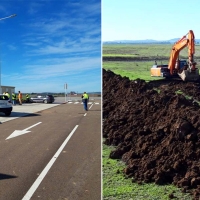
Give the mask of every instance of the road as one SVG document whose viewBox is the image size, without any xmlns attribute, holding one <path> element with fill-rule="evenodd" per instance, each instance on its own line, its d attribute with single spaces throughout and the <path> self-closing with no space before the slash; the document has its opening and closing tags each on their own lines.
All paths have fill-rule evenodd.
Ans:
<svg viewBox="0 0 200 200">
<path fill-rule="evenodd" d="M 70 102 L 62 103 L 56 102 L 53 104 L 30 104 L 14 107 L 13 112 L 10 117 L 5 117 L 0 114 L 0 157 L 1 161 L 0 170 L 0 200 L 26 200 L 30 199 L 51 200 L 96 200 L 101 199 L 101 101 L 97 100 L 94 102 L 90 102 L 88 112 L 83 111 L 83 105 L 79 102 Z"/>
</svg>

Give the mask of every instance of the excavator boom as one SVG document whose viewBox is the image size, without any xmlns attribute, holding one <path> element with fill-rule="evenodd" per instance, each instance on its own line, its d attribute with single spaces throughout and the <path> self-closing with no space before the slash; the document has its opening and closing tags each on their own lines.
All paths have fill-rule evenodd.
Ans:
<svg viewBox="0 0 200 200">
<path fill-rule="evenodd" d="M 185 35 L 184 37 L 177 42 L 176 42 L 171 51 L 170 60 L 169 59 L 168 69 L 169 69 L 171 74 L 173 74 L 175 69 L 176 62 L 179 57 L 179 55 L 180 51 L 188 45 L 188 41 Z"/>
</svg>

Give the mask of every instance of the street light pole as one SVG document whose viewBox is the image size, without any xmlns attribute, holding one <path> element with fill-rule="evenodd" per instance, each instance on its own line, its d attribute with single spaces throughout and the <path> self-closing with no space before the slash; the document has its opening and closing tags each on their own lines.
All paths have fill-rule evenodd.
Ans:
<svg viewBox="0 0 200 200">
<path fill-rule="evenodd" d="M 16 16 L 16 14 L 12 14 L 12 15 L 6 17 L 0 18 L 0 22 L 2 20 L 4 20 L 8 18 L 12 18 Z M 1 83 L 1 59 L 0 62 L 0 94 L 2 92 Z"/>
</svg>

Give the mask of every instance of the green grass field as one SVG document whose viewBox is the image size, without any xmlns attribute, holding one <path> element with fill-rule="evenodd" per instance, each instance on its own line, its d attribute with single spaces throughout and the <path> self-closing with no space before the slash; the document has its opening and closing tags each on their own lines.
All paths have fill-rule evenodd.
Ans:
<svg viewBox="0 0 200 200">
<path fill-rule="evenodd" d="M 164 56 L 168 57 L 172 47 L 169 45 L 154 45 L 148 44 L 150 45 L 136 44 L 114 44 L 116 45 L 110 44 L 106 44 L 108 45 L 103 45 L 103 56 L 110 55 L 122 55 L 120 56 L 129 55 L 134 55 L 139 57 L 148 56 Z"/>
<path fill-rule="evenodd" d="M 119 74 L 123 77 L 127 77 L 131 80 L 137 79 L 138 78 L 143 79 L 147 81 L 158 79 L 161 79 L 157 77 L 151 77 L 150 74 L 150 69 L 154 62 L 150 61 L 143 62 L 139 62 L 135 61 L 136 62 L 112 61 L 108 61 L 110 62 L 105 62 L 103 63 L 103 67 L 104 69 L 113 71 L 115 74 Z"/>
<path fill-rule="evenodd" d="M 110 147 L 103 145 L 102 159 L 103 163 L 103 200 L 141 200 L 145 199 L 150 200 L 165 200 L 170 199 L 168 195 L 173 194 L 176 198 L 174 199 L 186 200 L 190 200 L 193 198 L 188 194 L 181 193 L 180 189 L 179 189 L 172 185 L 159 186 L 154 184 L 144 184 L 140 185 L 133 182 L 131 178 L 126 178 L 123 173 L 123 169 L 125 168 L 125 164 L 118 160 L 109 159 L 109 155 L 111 151 L 114 147 Z M 154 78 L 150 76 L 150 69 L 153 64 L 155 60 L 151 58 L 157 56 L 166 58 L 166 60 L 162 60 L 162 64 L 168 64 L 168 60 L 172 46 L 173 45 L 126 45 L 119 44 L 115 45 L 103 45 L 103 57 L 124 57 L 132 55 L 135 58 L 139 58 L 138 60 L 142 57 L 150 57 L 149 61 L 130 61 L 131 62 L 123 61 L 103 61 L 103 69 L 110 70 L 117 74 L 119 74 L 123 77 L 125 76 L 132 80 L 139 78 L 143 79 L 147 81 L 156 79 L 160 78 Z M 187 57 L 187 51 L 186 49 L 180 53 L 182 57 Z M 197 46 L 196 54 L 200 57 L 200 46 Z M 161 61 L 158 61 L 158 64 L 161 64 Z M 199 58 L 195 60 L 198 61 Z"/>
<path fill-rule="evenodd" d="M 143 79 L 147 81 L 158 79 L 160 78 L 156 77 L 151 77 L 150 74 L 150 69 L 155 62 L 155 58 L 157 58 L 157 64 L 168 64 L 171 50 L 172 46 L 171 44 L 156 44 L 158 45 L 152 44 L 126 44 L 128 45 L 122 44 L 117 44 L 115 45 L 111 44 L 107 44 L 103 46 L 103 58 L 110 58 L 119 57 L 123 58 L 130 57 L 134 57 L 134 59 L 139 59 L 135 61 L 103 61 L 103 68 L 107 70 L 110 70 L 117 74 L 119 74 L 123 77 L 125 76 L 132 80 L 139 78 Z M 196 46 L 195 60 L 197 63 L 197 67 L 200 68 L 200 54 L 200 46 Z M 185 59 L 187 59 L 188 51 L 187 53 L 187 48 L 186 48 L 182 50 L 180 54 L 180 58 Z M 142 57 L 149 57 L 148 61 L 146 60 L 141 60 Z"/>
<path fill-rule="evenodd" d="M 167 58 L 165 59 L 169 59 L 171 50 L 173 45 L 171 44 L 104 44 L 103 47 L 103 57 L 105 56 L 112 55 L 112 56 L 116 55 L 121 56 L 132 55 L 140 57 L 159 56 L 163 56 Z M 200 45 L 196 45 L 195 48 L 195 57 L 200 57 Z M 188 50 L 189 49 L 185 48 L 180 52 L 180 56 L 187 57 L 188 55 Z"/>
</svg>

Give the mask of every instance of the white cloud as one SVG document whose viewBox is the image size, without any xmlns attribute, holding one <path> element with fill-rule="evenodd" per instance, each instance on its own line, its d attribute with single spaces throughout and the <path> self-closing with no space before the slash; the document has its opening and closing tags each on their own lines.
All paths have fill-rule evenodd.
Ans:
<svg viewBox="0 0 200 200">
<path fill-rule="evenodd" d="M 15 45 L 9 44 L 11 45 L 7 45 L 7 46 L 9 49 L 10 50 L 17 50 L 17 47 Z"/>
<path fill-rule="evenodd" d="M 57 59 L 46 59 L 42 61 L 43 64 L 36 64 L 24 66 L 24 69 L 23 73 L 19 74 L 4 75 L 3 77 L 4 79 L 15 80 L 22 80 L 37 81 L 43 79 L 48 79 L 54 77 L 59 77 L 67 75 L 73 75 L 80 74 L 86 70 L 89 70 L 100 69 L 100 58 L 98 57 L 93 58 L 88 57 L 84 58 L 79 58 L 61 59 L 62 62 L 56 65 Z M 52 62 L 56 62 L 53 65 Z M 45 64 L 46 63 L 44 62 L 48 63 L 50 64 Z"/>
</svg>

